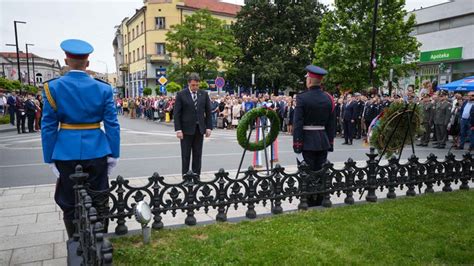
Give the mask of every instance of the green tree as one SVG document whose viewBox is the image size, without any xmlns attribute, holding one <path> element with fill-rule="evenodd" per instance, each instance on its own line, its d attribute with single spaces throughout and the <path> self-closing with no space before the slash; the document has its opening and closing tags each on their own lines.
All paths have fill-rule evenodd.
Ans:
<svg viewBox="0 0 474 266">
<path fill-rule="evenodd" d="M 152 94 L 152 89 L 148 87 L 145 87 L 143 90 L 143 94 L 144 96 L 148 96 Z"/>
<path fill-rule="evenodd" d="M 23 92 L 31 93 L 35 94 L 38 93 L 38 88 L 32 85 L 25 84 L 21 86 L 23 87 L 22 88 Z"/>
<path fill-rule="evenodd" d="M 170 78 L 174 80 L 184 84 L 184 77 L 185 73 L 196 72 L 203 78 L 213 78 L 208 76 L 217 71 L 220 67 L 227 68 L 232 65 L 239 53 L 239 49 L 236 47 L 232 31 L 226 27 L 224 21 L 213 17 L 208 10 L 201 10 L 186 18 L 182 24 L 171 26 L 172 30 L 167 33 L 167 47 L 168 51 L 176 54 L 181 59 L 188 63 L 181 65 L 176 65 L 171 68 Z"/>
<path fill-rule="evenodd" d="M 10 81 L 10 86 L 12 91 L 20 91 L 21 87 L 22 89 L 22 84 L 17 80 L 12 80 L 14 81 Z"/>
<path fill-rule="evenodd" d="M 275 93 L 288 86 L 297 89 L 302 88 L 302 82 L 305 74 L 304 67 L 310 63 L 314 57 L 313 46 L 319 33 L 322 17 L 327 7 L 313 0 L 303 0 L 299 1 L 287 0 L 264 1 L 260 0 L 249 0 L 239 13 L 233 28 L 237 44 L 242 49 L 242 56 L 238 59 L 235 72 L 230 73 L 229 78 L 236 79 L 239 84 L 250 87 L 252 72 L 256 75 L 255 79 L 257 87 L 273 87 Z"/>
<path fill-rule="evenodd" d="M 171 93 L 175 93 L 181 90 L 182 90 L 182 86 L 179 84 L 175 82 L 169 82 L 166 86 L 166 88 L 167 92 Z"/>
<path fill-rule="evenodd" d="M 327 13 L 323 20 L 320 34 L 314 47 L 316 55 L 314 63 L 323 67 L 329 71 L 326 81 L 330 88 L 339 83 L 344 88 L 350 88 L 357 92 L 370 86 L 369 75 L 372 37 L 373 12 L 375 0 L 345 0 L 337 1 L 335 10 Z M 404 9 L 405 0 L 382 0 L 378 9 L 376 44 L 376 67 L 373 74 L 375 87 L 381 85 L 383 80 L 388 80 L 390 69 L 394 68 L 394 75 L 399 77 L 405 75 L 407 71 L 416 67 L 415 62 L 418 55 L 418 49 L 420 45 L 414 36 L 409 36 L 415 24 L 415 16 L 411 15 L 406 19 L 407 13 Z M 394 63 L 401 58 L 406 62 L 402 64 Z"/>
<path fill-rule="evenodd" d="M 205 81 L 200 81 L 199 85 L 199 89 L 207 90 L 209 87 L 208 83 Z"/>
<path fill-rule="evenodd" d="M 11 81 L 5 78 L 1 77 L 0 78 L 0 89 L 5 89 L 7 91 L 11 91 L 12 89 L 11 85 Z"/>
</svg>

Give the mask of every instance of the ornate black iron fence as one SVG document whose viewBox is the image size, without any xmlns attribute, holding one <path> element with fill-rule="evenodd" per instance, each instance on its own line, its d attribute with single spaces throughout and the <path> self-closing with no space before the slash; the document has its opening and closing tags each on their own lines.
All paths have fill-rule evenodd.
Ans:
<svg viewBox="0 0 474 266">
<path fill-rule="evenodd" d="M 87 181 L 88 174 L 82 172 L 82 166 L 78 165 L 76 168 L 76 173 L 69 177 L 77 183 L 74 187 L 76 201 L 75 218 L 74 222 L 76 229 L 72 240 L 68 240 L 68 265 L 85 265 L 89 266 L 102 265 L 112 265 L 112 255 L 113 249 L 111 244 L 104 236 L 108 222 L 104 217 L 99 217 L 99 213 L 94 205 L 96 205 L 86 189 L 85 179 Z"/>
<path fill-rule="evenodd" d="M 211 209 L 217 209 L 216 221 L 227 221 L 227 209 L 231 207 L 236 209 L 246 205 L 246 218 L 256 218 L 255 205 L 271 203 L 271 213 L 278 214 L 283 212 L 282 201 L 300 199 L 298 209 L 303 210 L 308 208 L 307 200 L 309 196 L 320 194 L 324 196 L 323 207 L 332 207 L 331 197 L 345 195 L 344 202 L 349 205 L 354 203 L 353 192 L 366 193 L 366 201 L 377 202 L 376 190 L 387 191 L 387 198 L 396 198 L 396 188 L 406 189 L 406 196 L 415 196 L 417 187 L 420 194 L 423 187 L 426 193 L 432 193 L 434 184 L 443 185 L 442 191 L 452 191 L 451 184 L 460 182 L 460 189 L 469 189 L 469 183 L 474 177 L 474 161 L 471 154 L 467 152 L 459 161 L 450 152 L 442 161 L 432 154 L 423 163 L 413 154 L 406 163 L 400 163 L 397 158 L 391 158 L 386 165 L 380 165 L 372 148 L 365 166 L 359 166 L 350 158 L 341 169 L 336 169 L 332 163 L 325 164 L 322 170 L 313 172 L 303 165 L 296 173 L 286 173 L 284 168 L 278 165 L 268 174 L 264 174 L 250 167 L 241 178 L 235 179 L 222 169 L 216 173 L 214 179 L 207 181 L 200 181 L 196 175 L 187 174 L 182 182 L 174 184 L 168 183 L 157 172 L 150 177 L 146 185 L 138 187 L 131 186 L 128 181 L 119 175 L 107 191 L 87 191 L 94 202 L 103 202 L 98 210 L 98 218 L 117 220 L 115 232 L 119 236 L 128 233 L 127 218 L 133 217 L 133 206 L 143 199 L 151 206 L 154 217 L 152 228 L 157 229 L 163 228 L 162 216 L 168 213 L 175 217 L 178 211 L 186 212 L 185 225 L 196 225 L 195 211 L 203 209 L 206 214 Z M 82 187 L 78 185 L 79 195 L 83 195 Z"/>
</svg>

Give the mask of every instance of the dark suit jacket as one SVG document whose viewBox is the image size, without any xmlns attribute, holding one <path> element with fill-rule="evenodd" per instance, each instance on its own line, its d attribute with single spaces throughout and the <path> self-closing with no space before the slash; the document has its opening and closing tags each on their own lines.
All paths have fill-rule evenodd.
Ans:
<svg viewBox="0 0 474 266">
<path fill-rule="evenodd" d="M 356 110 L 357 106 L 357 102 L 353 101 L 349 104 L 346 103 L 343 107 L 343 119 L 347 121 L 354 120 L 356 120 L 357 115 Z"/>
<path fill-rule="evenodd" d="M 200 90 L 197 91 L 197 98 L 198 102 L 196 111 L 194 104 L 191 94 L 190 90 L 187 88 L 183 90 L 178 92 L 176 96 L 176 100 L 174 108 L 174 123 L 175 131 L 181 130 L 183 134 L 190 135 L 195 135 L 196 125 L 197 123 L 199 125 L 199 129 L 201 134 L 205 134 L 206 129 L 212 129 L 211 105 L 209 97 L 206 91 Z"/>
<path fill-rule="evenodd" d="M 471 130 L 474 130 L 474 105 L 472 108 L 471 106 L 470 114 L 470 118 Z"/>
<path fill-rule="evenodd" d="M 31 100 L 27 100 L 25 103 L 25 105 L 26 113 L 30 115 L 34 115 L 36 112 L 36 107 L 33 101 Z"/>
</svg>

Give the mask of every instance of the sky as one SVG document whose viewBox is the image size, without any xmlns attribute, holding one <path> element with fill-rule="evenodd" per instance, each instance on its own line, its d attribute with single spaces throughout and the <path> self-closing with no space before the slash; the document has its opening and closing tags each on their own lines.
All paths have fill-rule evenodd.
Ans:
<svg viewBox="0 0 474 266">
<path fill-rule="evenodd" d="M 9 47 L 4 44 L 15 44 L 14 25 L 13 20 L 28 22 L 24 24 L 17 24 L 17 28 L 20 50 L 25 51 L 25 43 L 31 43 L 35 46 L 29 46 L 29 51 L 41 57 L 59 59 L 61 65 L 64 65 L 64 54 L 59 46 L 62 40 L 73 38 L 87 40 L 94 48 L 94 52 L 90 57 L 90 70 L 105 73 L 107 69 L 109 73 L 115 72 L 116 68 L 113 56 L 113 48 L 112 43 L 115 32 L 114 26 L 119 25 L 123 18 L 132 16 L 136 10 L 143 5 L 143 0 L 0 0 L 0 52 L 15 52 L 15 47 Z M 411 10 L 446 2 L 448 0 L 406 0 L 406 10 Z M 244 0 L 224 0 L 229 3 L 243 4 Z M 320 0 L 324 4 L 331 5 L 335 0 Z"/>
</svg>

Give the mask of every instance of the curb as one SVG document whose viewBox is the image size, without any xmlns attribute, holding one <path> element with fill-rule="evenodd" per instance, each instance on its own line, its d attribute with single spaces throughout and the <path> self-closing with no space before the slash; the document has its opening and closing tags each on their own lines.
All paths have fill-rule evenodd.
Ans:
<svg viewBox="0 0 474 266">
<path fill-rule="evenodd" d="M 10 127 L 0 128 L 0 133 L 11 132 L 13 132 L 17 130 L 17 128 L 12 126 L 13 127 Z"/>
</svg>

